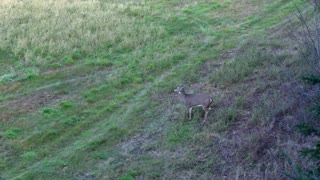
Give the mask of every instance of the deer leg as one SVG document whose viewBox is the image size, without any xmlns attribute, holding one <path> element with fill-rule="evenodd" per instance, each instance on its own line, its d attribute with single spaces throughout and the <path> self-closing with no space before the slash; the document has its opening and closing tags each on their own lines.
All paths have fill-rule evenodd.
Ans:
<svg viewBox="0 0 320 180">
<path fill-rule="evenodd" d="M 202 123 L 205 123 L 207 119 L 207 117 L 209 110 L 206 110 L 205 113 L 205 117 Z"/>
<path fill-rule="evenodd" d="M 192 107 L 189 107 L 189 121 L 191 119 Z"/>
<path fill-rule="evenodd" d="M 205 117 L 206 116 L 208 109 L 204 106 L 203 105 L 201 106 L 205 113 Z"/>
<path fill-rule="evenodd" d="M 203 110 L 205 111 L 205 115 L 204 119 L 202 123 L 205 123 L 207 119 L 208 114 L 211 108 L 210 107 L 206 107 L 202 106 Z"/>
</svg>

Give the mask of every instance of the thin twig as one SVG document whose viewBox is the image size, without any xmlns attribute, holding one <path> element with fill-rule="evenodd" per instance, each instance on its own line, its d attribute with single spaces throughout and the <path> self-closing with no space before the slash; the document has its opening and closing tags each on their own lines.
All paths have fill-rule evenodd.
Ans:
<svg viewBox="0 0 320 180">
<path fill-rule="evenodd" d="M 316 44 L 313 38 L 312 37 L 312 33 L 308 24 L 307 23 L 307 22 L 298 6 L 294 3 L 296 8 L 298 12 L 297 17 L 303 24 L 305 27 L 307 32 L 306 32 L 309 38 L 313 45 L 315 51 L 317 52 L 316 45 Z"/>
<path fill-rule="evenodd" d="M 318 13 L 319 9 L 318 11 L 319 4 L 318 6 L 319 2 L 315 0 L 314 1 L 314 14 L 315 28 L 316 32 L 317 48 L 316 46 L 317 52 L 317 59 L 320 66 L 320 48 L 319 50 L 320 46 L 320 35 L 318 21 Z"/>
</svg>

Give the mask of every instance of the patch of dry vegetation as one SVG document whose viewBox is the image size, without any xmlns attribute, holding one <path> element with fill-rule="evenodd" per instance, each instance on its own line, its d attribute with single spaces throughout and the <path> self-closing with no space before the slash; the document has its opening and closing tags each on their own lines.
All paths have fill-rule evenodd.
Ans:
<svg viewBox="0 0 320 180">
<path fill-rule="evenodd" d="M 152 15 L 155 10 L 142 5 L 143 1 L 138 5 L 132 1 L 128 1 L 121 3 L 114 3 L 112 2 L 102 3 L 98 0 L 73 1 L 67 0 L 51 0 L 47 1 L 39 0 L 26 1 L 12 0 L 6 0 L 1 3 L 0 8 L 1 28 L 0 39 L 1 41 L 0 48 L 8 50 L 23 60 L 26 64 L 44 63 L 49 60 L 60 58 L 71 55 L 74 58 L 79 58 L 86 54 L 95 52 L 97 49 L 115 45 L 125 49 L 133 49 L 144 45 L 146 41 L 154 40 L 164 32 L 151 24 L 136 24 L 135 18 L 126 15 L 128 11 L 140 11 L 137 15 L 142 17 L 146 14 Z"/>
</svg>

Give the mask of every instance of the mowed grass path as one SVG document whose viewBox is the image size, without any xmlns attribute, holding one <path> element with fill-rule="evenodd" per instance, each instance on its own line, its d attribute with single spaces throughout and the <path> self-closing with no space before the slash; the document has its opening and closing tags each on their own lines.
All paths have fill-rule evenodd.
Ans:
<svg viewBox="0 0 320 180">
<path fill-rule="evenodd" d="M 223 123 L 224 119 L 213 114 L 209 117 L 211 126 L 204 130 L 200 123 L 201 111 L 196 111 L 193 121 L 185 121 L 184 108 L 177 103 L 176 97 L 171 90 L 183 82 L 195 84 L 203 90 L 208 91 L 220 101 L 225 91 L 214 94 L 214 83 L 224 88 L 236 80 L 247 77 L 252 70 L 244 68 L 244 72 L 231 69 L 226 73 L 220 72 L 223 64 L 234 63 L 235 57 L 231 55 L 223 59 L 224 55 L 241 48 L 250 42 L 268 37 L 270 28 L 279 28 L 278 23 L 283 23 L 294 9 L 292 2 L 279 0 L 257 1 L 242 0 L 208 1 L 203 0 L 171 1 L 66 1 L 62 0 L 54 1 L 33 0 L 26 2 L 7 0 L 1 3 L 0 68 L 0 136 L 0 177 L 7 179 L 133 179 L 137 177 L 151 179 L 194 177 L 201 178 L 214 177 L 214 169 L 221 159 L 218 152 L 210 152 L 211 157 L 200 157 L 202 153 L 192 150 L 209 145 L 204 142 L 214 134 L 226 132 L 232 123 Z M 226 109 L 227 119 L 233 116 L 233 110 Z M 209 159 L 202 162 L 201 158 Z"/>
</svg>

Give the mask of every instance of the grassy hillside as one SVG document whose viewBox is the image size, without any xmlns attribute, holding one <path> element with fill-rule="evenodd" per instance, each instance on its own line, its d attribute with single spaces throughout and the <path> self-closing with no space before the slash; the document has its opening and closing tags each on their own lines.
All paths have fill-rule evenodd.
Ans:
<svg viewBox="0 0 320 180">
<path fill-rule="evenodd" d="M 134 0 L 33 0 L 27 1 L 5 0 L 0 2 L 0 170 L 0 179 L 202 179 L 282 179 L 295 172 L 294 163 L 302 164 L 302 169 L 309 164 L 300 159 L 297 152 L 306 141 L 296 132 L 295 127 L 306 115 L 303 108 L 306 103 L 300 91 L 306 91 L 296 79 L 306 67 L 299 60 L 296 47 L 287 34 L 291 20 L 295 21 L 295 7 L 302 1 L 272 0 L 186 0 L 156 1 Z M 195 108 L 192 120 L 187 120 L 185 107 L 172 90 L 183 83 L 189 84 L 188 92 L 207 92 L 214 98 L 213 109 L 209 114 L 207 123 L 202 125 L 203 111 Z"/>
</svg>

